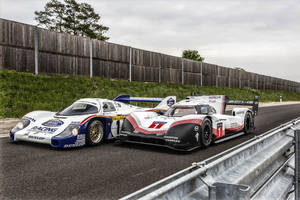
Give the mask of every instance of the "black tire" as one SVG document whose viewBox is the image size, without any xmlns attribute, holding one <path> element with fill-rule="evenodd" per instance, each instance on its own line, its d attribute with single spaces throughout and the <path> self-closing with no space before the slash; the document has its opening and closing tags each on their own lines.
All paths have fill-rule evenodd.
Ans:
<svg viewBox="0 0 300 200">
<path fill-rule="evenodd" d="M 202 123 L 201 129 L 200 140 L 199 139 L 200 145 L 203 148 L 209 147 L 213 140 L 212 131 L 212 123 L 210 119 L 206 118 L 205 118 Z"/>
<path fill-rule="evenodd" d="M 245 134 L 248 134 L 252 132 L 253 130 L 253 126 L 254 126 L 253 122 L 253 118 L 251 113 L 249 112 L 247 112 L 245 116 L 244 123 L 244 130 L 243 130 Z"/>
<path fill-rule="evenodd" d="M 92 146 L 100 144 L 104 141 L 104 137 L 105 133 L 104 126 L 102 122 L 98 120 L 94 120 L 88 125 L 86 135 L 86 144 Z"/>
</svg>

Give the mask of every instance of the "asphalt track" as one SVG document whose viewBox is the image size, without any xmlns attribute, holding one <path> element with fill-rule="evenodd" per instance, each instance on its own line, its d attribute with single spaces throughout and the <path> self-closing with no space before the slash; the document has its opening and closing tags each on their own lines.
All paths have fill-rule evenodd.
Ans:
<svg viewBox="0 0 300 200">
<path fill-rule="evenodd" d="M 229 148 L 247 140 L 252 137 L 300 116 L 300 104 L 290 105 L 260 108 L 259 114 L 256 119 L 256 124 L 257 128 L 254 134 L 246 135 L 224 142 L 214 145 L 206 149 L 202 149 L 187 153 L 183 153 L 163 148 L 142 145 L 130 144 L 117 144 L 113 142 L 108 142 L 96 147 L 88 147 L 66 150 L 59 150 L 53 149 L 46 145 L 42 145 L 22 142 L 16 143 L 10 143 L 7 138 L 0 138 L 0 168 L 0 199 L 117 199 L 127 194 L 131 193 L 156 181 L 174 173 L 191 165 L 192 162 L 204 160 Z"/>
</svg>

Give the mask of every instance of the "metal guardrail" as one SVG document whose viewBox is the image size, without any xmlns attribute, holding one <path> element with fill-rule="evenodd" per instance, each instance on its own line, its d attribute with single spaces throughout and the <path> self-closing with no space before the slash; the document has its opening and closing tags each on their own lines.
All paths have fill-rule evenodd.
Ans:
<svg viewBox="0 0 300 200">
<path fill-rule="evenodd" d="M 203 200 L 251 199 L 255 200 L 260 199 L 300 199 L 300 171 L 299 167 L 300 145 L 300 117 L 294 120 L 280 126 L 265 133 L 217 155 L 202 162 L 192 164 L 192 166 L 185 169 L 155 183 L 127 196 L 121 198 L 121 200 L 142 199 L 142 200 L 163 199 L 205 199 Z"/>
</svg>

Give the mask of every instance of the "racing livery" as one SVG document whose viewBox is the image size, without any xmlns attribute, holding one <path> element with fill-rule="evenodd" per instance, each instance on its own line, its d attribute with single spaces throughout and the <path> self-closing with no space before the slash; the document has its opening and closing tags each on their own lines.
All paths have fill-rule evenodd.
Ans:
<svg viewBox="0 0 300 200">
<path fill-rule="evenodd" d="M 133 111 L 153 111 L 160 112 L 165 110 L 175 103 L 176 97 L 157 98 L 137 97 L 131 97 L 128 95 L 122 95 L 112 100 L 96 98 L 86 98 L 75 101 L 74 103 L 58 112 L 40 111 L 34 111 L 27 114 L 22 118 L 10 132 L 10 141 L 27 141 L 39 143 L 49 144 L 53 147 L 58 148 L 62 148 L 75 147 L 87 145 L 95 145 L 99 144 L 105 140 L 115 138 L 119 133 L 124 117 Z M 129 104 L 131 102 L 160 102 L 155 108 L 151 109 L 134 106 Z"/>
<path fill-rule="evenodd" d="M 200 147 L 206 147 L 217 140 L 229 136 L 242 132 L 247 133 L 251 132 L 254 128 L 254 119 L 258 109 L 258 97 L 254 97 L 254 101 L 230 101 L 229 98 L 223 95 L 216 95 L 212 96 L 190 96 L 185 99 L 171 106 L 165 114 L 161 114 L 154 112 L 133 112 L 127 116 L 123 123 L 121 132 L 118 138 L 121 141 L 126 142 L 150 144 L 154 145 L 163 146 L 179 150 L 191 150 Z M 233 109 L 231 114 L 225 114 L 226 105 L 251 105 L 252 109 L 241 107 Z"/>
</svg>

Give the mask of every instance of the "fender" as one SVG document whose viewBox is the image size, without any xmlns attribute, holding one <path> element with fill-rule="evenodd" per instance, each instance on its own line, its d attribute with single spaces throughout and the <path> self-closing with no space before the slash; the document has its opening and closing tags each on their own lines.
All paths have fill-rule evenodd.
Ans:
<svg viewBox="0 0 300 200">
<path fill-rule="evenodd" d="M 102 122 L 105 127 L 105 139 L 108 139 L 112 137 L 111 134 L 111 129 L 112 123 L 113 121 L 117 121 L 124 120 L 124 116 L 109 116 L 95 115 L 91 115 L 83 120 L 80 124 L 84 129 L 86 131 L 88 125 L 91 121 L 96 119 Z M 120 130 L 120 127 L 118 127 L 118 130 Z M 120 123 L 117 125 L 120 126 Z"/>
</svg>

